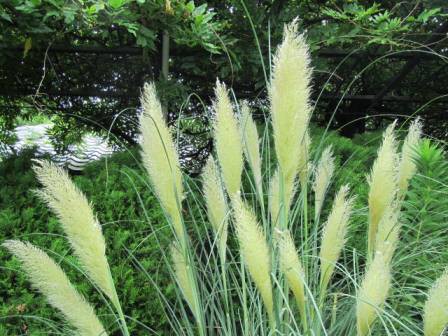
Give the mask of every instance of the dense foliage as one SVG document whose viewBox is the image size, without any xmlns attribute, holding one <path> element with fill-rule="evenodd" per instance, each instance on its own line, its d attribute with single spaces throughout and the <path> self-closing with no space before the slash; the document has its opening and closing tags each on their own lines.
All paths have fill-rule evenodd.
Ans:
<svg viewBox="0 0 448 336">
<path fill-rule="evenodd" d="M 147 272 L 151 274 L 169 298 L 172 294 L 173 289 L 154 240 L 154 233 L 158 230 L 165 230 L 165 219 L 141 172 L 138 155 L 134 150 L 115 154 L 109 159 L 90 164 L 81 175 L 74 177 L 76 183 L 92 202 L 103 226 L 110 261 L 126 314 L 163 334 L 169 327 L 154 287 L 139 267 L 133 263 L 129 253 L 133 253 Z M 419 172 L 412 182 L 405 204 L 408 219 L 396 262 L 401 268 L 394 273 L 398 283 L 405 280 L 404 286 L 418 284 L 421 291 L 412 295 L 399 295 L 406 288 L 400 287 L 393 290 L 404 300 L 406 310 L 416 304 L 415 295 L 421 296 L 431 283 L 421 283 L 420 278 L 435 279 L 448 261 L 448 255 L 445 251 L 448 214 L 445 201 L 448 190 L 446 154 L 428 141 L 422 145 L 418 162 Z M 82 293 L 87 294 L 100 314 L 108 314 L 100 297 L 71 263 L 76 263 L 76 259 L 67 255 L 69 247 L 62 235 L 58 221 L 31 191 L 39 186 L 31 168 L 33 153 L 29 151 L 3 161 L 0 165 L 1 200 L 0 205 L 0 226 L 5 239 L 24 239 L 44 248 L 58 260 Z M 365 231 L 366 225 L 365 207 L 368 192 L 365 173 L 372 165 L 381 137 L 381 133 L 368 133 L 350 140 L 329 132 L 324 143 L 313 143 L 313 154 L 319 146 L 332 143 L 338 168 L 328 194 L 335 194 L 338 185 L 349 183 L 356 197 L 354 217 L 350 228 L 351 234 L 347 245 L 361 251 L 366 247 Z M 5 299 L 0 308 L 2 319 L 0 325 L 0 331 L 4 334 L 19 334 L 27 332 L 32 335 L 44 334 L 51 326 L 46 319 L 60 321 L 57 314 L 30 286 L 22 272 L 17 272 L 19 263 L 11 258 L 5 250 L 1 248 L 0 255 L 3 276 L 0 282 L 0 296 Z M 325 132 L 321 129 L 313 129 L 313 138 L 320 138 Z M 130 322 L 133 331 L 145 332 L 144 327 Z M 330 210 L 328 205 L 322 212 L 325 218 Z M 409 277 L 416 269 L 419 273 Z M 249 181 L 245 180 L 246 187 L 250 187 Z M 343 258 L 351 259 L 349 255 Z"/>
<path fill-rule="evenodd" d="M 163 331 L 166 326 L 154 288 L 146 279 L 142 272 L 132 265 L 131 253 L 138 257 L 143 267 L 152 273 L 155 279 L 166 284 L 168 296 L 170 291 L 170 286 L 167 282 L 166 270 L 160 267 L 160 252 L 155 246 L 151 236 L 155 230 L 164 230 L 164 216 L 160 209 L 155 206 L 155 198 L 140 175 L 134 151 L 114 155 L 110 160 L 98 162 L 88 166 L 81 176 L 75 176 L 76 183 L 87 195 L 97 211 L 106 239 L 112 270 L 119 287 L 120 294 L 123 298 L 128 314 L 157 330 Z M 60 225 L 54 216 L 32 191 L 38 187 L 37 179 L 31 169 L 32 152 L 26 152 L 17 157 L 12 157 L 2 162 L 0 166 L 1 178 L 0 226 L 2 230 L 2 239 L 15 237 L 28 240 L 49 250 L 79 286 L 80 291 L 94 298 L 99 308 L 100 314 L 110 314 L 98 293 L 85 281 L 76 266 L 76 259 L 67 255 L 70 248 L 61 235 Z M 25 280 L 24 274 L 15 272 L 18 263 L 7 256 L 6 251 L 2 248 L 0 255 L 3 276 L 0 282 L 0 295 L 3 299 L 0 309 L 0 334 L 5 335 L 27 333 L 33 335 L 47 334 L 48 327 L 45 319 L 58 320 L 54 312 L 29 285 Z"/>
</svg>

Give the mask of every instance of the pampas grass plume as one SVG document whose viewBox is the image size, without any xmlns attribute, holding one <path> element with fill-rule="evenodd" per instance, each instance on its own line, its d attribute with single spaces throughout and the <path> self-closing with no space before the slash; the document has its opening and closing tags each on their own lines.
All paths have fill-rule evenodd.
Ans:
<svg viewBox="0 0 448 336">
<path fill-rule="evenodd" d="M 145 84 L 141 100 L 143 111 L 140 117 L 140 130 L 142 137 L 142 143 L 141 143 L 143 163 L 149 175 L 156 193 L 161 203 L 165 210 L 171 218 L 176 233 L 179 239 L 184 236 L 184 230 L 181 217 L 180 206 L 183 196 L 182 176 L 177 151 L 170 133 L 163 116 L 161 104 L 157 97 L 155 85 L 151 84 Z"/>
<path fill-rule="evenodd" d="M 194 295 L 194 285 L 191 280 L 189 273 L 187 262 L 185 258 L 184 253 L 182 253 L 181 248 L 175 242 L 171 246 L 171 256 L 173 264 L 174 270 L 174 274 L 179 287 L 185 300 L 194 314 L 198 314 L 198 309 L 196 301 Z"/>
<path fill-rule="evenodd" d="M 261 161 L 259 147 L 259 140 L 258 131 L 255 123 L 253 119 L 247 102 L 243 102 L 241 109 L 241 131 L 243 142 L 244 153 L 248 162 L 253 172 L 254 176 L 256 189 L 260 196 L 262 194 L 262 184 Z"/>
<path fill-rule="evenodd" d="M 349 187 L 346 185 L 341 187 L 336 196 L 334 201 L 332 210 L 324 227 L 320 251 L 321 271 L 321 288 L 324 293 L 333 274 L 335 266 L 339 258 L 346 240 L 347 229 L 352 209 L 353 199 L 348 198 Z"/>
<path fill-rule="evenodd" d="M 61 312 L 67 321 L 76 328 L 79 335 L 86 336 L 94 336 L 107 335 L 101 323 L 95 314 L 94 310 L 76 290 L 70 282 L 63 270 L 44 252 L 31 244 L 13 240 L 9 240 L 2 244 L 21 261 L 23 265 L 22 268 L 26 273 L 34 287 L 40 291 L 47 299 L 50 304 Z"/>
<path fill-rule="evenodd" d="M 304 289 L 305 279 L 305 274 L 292 238 L 289 232 L 285 232 L 280 235 L 278 247 L 279 247 L 279 254 L 281 270 L 285 275 L 286 280 L 294 295 L 303 321 L 306 318 L 305 313 L 306 298 Z"/>
<path fill-rule="evenodd" d="M 382 254 L 387 262 L 391 262 L 394 253 L 396 248 L 399 241 L 399 237 L 401 226 L 399 219 L 400 212 L 397 204 L 393 204 L 387 208 L 382 218 L 379 223 L 377 232 L 376 236 L 376 240 L 375 247 L 376 251 Z"/>
<path fill-rule="evenodd" d="M 243 259 L 254 282 L 261 295 L 269 317 L 271 325 L 275 324 L 273 308 L 273 304 L 272 285 L 270 275 L 271 268 L 270 263 L 270 254 L 266 239 L 256 219 L 254 213 L 236 196 L 233 200 L 233 204 L 237 236 L 240 244 L 240 248 Z"/>
<path fill-rule="evenodd" d="M 369 212 L 368 244 L 369 252 L 370 257 L 375 249 L 375 245 L 376 235 L 379 223 L 382 218 L 384 213 L 394 200 L 397 192 L 397 164 L 398 160 L 397 151 L 397 145 L 394 132 L 395 122 L 388 127 L 384 133 L 382 144 L 378 152 L 378 156 L 373 165 L 368 181 L 370 188 L 368 196 Z"/>
<path fill-rule="evenodd" d="M 117 304 L 117 300 L 105 252 L 105 242 L 100 225 L 88 201 L 84 195 L 74 184 L 65 170 L 48 161 L 39 161 L 33 168 L 39 180 L 44 187 L 36 192 L 57 215 L 66 234 L 69 241 L 73 248 L 74 252 L 81 262 L 90 277 L 99 288 L 110 298 Z"/>
<path fill-rule="evenodd" d="M 423 318 L 424 324 L 424 336 L 437 336 L 442 335 L 443 330 L 447 327 L 448 323 L 448 270 L 445 270 L 444 274 L 435 282 L 429 291 L 428 298 L 424 306 L 424 314 Z"/>
<path fill-rule="evenodd" d="M 274 60 L 273 73 L 269 90 L 275 146 L 278 161 L 285 178 L 293 178 L 299 165 L 300 155 L 300 144 L 303 140 L 308 126 L 311 110 L 309 104 L 311 73 L 309 51 L 304 36 L 298 33 L 298 23 L 296 19 L 290 24 L 285 26 L 283 38 L 283 41 L 277 50 Z"/>
<path fill-rule="evenodd" d="M 416 148 L 420 141 L 422 134 L 422 124 L 419 118 L 413 121 L 410 127 L 407 135 L 404 141 L 402 149 L 400 165 L 399 166 L 398 181 L 398 185 L 401 195 L 405 194 L 408 188 L 409 180 L 413 177 L 417 170 L 415 162 L 416 154 Z"/>
<path fill-rule="evenodd" d="M 241 136 L 236 117 L 233 112 L 232 105 L 225 85 L 217 80 L 215 91 L 216 99 L 214 103 L 215 116 L 214 125 L 214 133 L 216 150 L 224 181 L 228 194 L 232 197 L 240 191 L 241 183 L 241 178 L 243 166 L 243 152 Z"/>
<path fill-rule="evenodd" d="M 385 259 L 380 253 L 377 253 L 368 268 L 357 295 L 356 301 L 357 335 L 362 336 L 368 335 L 373 324 L 381 310 L 387 298 L 391 283 L 391 273 L 390 266 Z"/>
<path fill-rule="evenodd" d="M 328 146 L 323 152 L 316 168 L 314 181 L 313 188 L 315 195 L 315 216 L 316 220 L 319 217 L 326 193 L 331 181 L 334 171 L 334 166 L 335 168 L 333 153 L 331 146 Z"/>
<path fill-rule="evenodd" d="M 221 255 L 225 254 L 228 226 L 228 221 L 227 217 L 228 211 L 226 199 L 219 175 L 219 170 L 211 154 L 203 170 L 202 176 L 203 184 L 203 191 L 207 209 L 207 214 L 216 236 L 219 242 L 219 248 Z"/>
</svg>

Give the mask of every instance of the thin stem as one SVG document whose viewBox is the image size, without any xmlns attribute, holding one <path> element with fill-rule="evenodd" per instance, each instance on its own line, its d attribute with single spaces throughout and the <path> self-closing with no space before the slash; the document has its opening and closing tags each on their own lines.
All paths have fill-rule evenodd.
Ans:
<svg viewBox="0 0 448 336">
<path fill-rule="evenodd" d="M 120 321 L 120 328 L 125 336 L 129 336 L 130 334 L 127 325 L 125 317 L 121 306 L 115 286 L 112 277 L 111 273 L 109 268 L 109 274 L 110 280 L 113 285 L 112 284 L 113 295 L 112 302 L 114 306 L 118 313 Z"/>
</svg>

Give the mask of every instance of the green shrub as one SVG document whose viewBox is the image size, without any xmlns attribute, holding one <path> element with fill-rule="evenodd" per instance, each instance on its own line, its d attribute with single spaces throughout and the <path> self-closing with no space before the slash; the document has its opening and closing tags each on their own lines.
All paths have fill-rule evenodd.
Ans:
<svg viewBox="0 0 448 336">
<path fill-rule="evenodd" d="M 118 290 L 129 315 L 140 322 L 162 331 L 168 326 L 154 287 L 133 263 L 128 250 L 141 260 L 141 265 L 169 288 L 167 272 L 161 265 L 160 250 L 155 247 L 151 234 L 156 230 L 165 229 L 164 216 L 140 172 L 137 151 L 133 150 L 128 152 L 114 154 L 111 158 L 87 165 L 82 175 L 74 176 L 75 183 L 87 196 L 96 210 L 106 238 L 109 257 L 115 282 L 119 284 Z M 31 168 L 34 152 L 28 151 L 18 156 L 9 157 L 0 164 L 0 226 L 3 239 L 23 239 L 62 256 L 57 258 L 80 291 L 97 302 L 102 302 L 97 293 L 70 263 L 78 264 L 75 258 L 69 256 L 70 248 L 66 242 L 57 219 L 34 193 L 33 189 L 38 188 L 38 182 Z M 19 334 L 27 330 L 31 335 L 46 334 L 47 327 L 44 319 L 60 321 L 60 317 L 49 306 L 40 295 L 31 290 L 24 274 L 16 272 L 18 264 L 16 260 L 12 260 L 5 249 L 0 249 L 0 263 L 2 267 L 2 276 L 0 280 L 0 296 L 3 300 L 0 306 L 1 328 L 8 331 L 8 335 Z M 98 314 L 110 314 L 103 305 L 98 307 Z M 139 324 L 130 321 L 133 330 L 139 330 Z"/>
</svg>

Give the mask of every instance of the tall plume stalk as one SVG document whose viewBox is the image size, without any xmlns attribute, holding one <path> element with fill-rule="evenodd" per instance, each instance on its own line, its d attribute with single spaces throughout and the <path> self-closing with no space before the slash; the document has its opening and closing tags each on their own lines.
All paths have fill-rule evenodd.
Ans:
<svg viewBox="0 0 448 336">
<path fill-rule="evenodd" d="M 428 298 L 424 306 L 424 314 L 423 318 L 424 324 L 424 336 L 437 336 L 442 335 L 442 333 L 448 325 L 448 271 L 445 270 L 444 274 L 437 280 L 429 291 Z"/>
<path fill-rule="evenodd" d="M 267 244 L 266 239 L 258 223 L 254 214 L 239 198 L 235 197 L 233 200 L 234 215 L 237 234 L 240 245 L 240 249 L 243 259 L 250 274 L 262 298 L 268 314 L 271 326 L 275 328 L 275 323 L 273 303 L 272 286 L 270 275 L 271 269 L 270 262 L 271 264 L 269 248 Z"/>
<path fill-rule="evenodd" d="M 156 89 L 154 84 L 145 84 L 141 100 L 143 111 L 140 117 L 140 131 L 142 135 L 142 143 L 141 143 L 143 163 L 149 175 L 156 193 L 163 207 L 171 219 L 177 238 L 181 241 L 185 238 L 184 228 L 181 215 L 181 206 L 183 194 L 182 177 L 177 151 L 170 133 L 163 116 L 161 104 L 157 97 Z"/>
<path fill-rule="evenodd" d="M 377 252 L 382 254 L 387 262 L 390 263 L 396 248 L 399 241 L 399 237 L 401 226 L 399 219 L 400 212 L 398 202 L 396 202 L 387 208 L 378 226 L 378 231 L 377 231 L 375 247 Z"/>
<path fill-rule="evenodd" d="M 259 137 L 256 125 L 253 119 L 247 102 L 243 102 L 241 109 L 241 123 L 240 121 L 244 153 L 249 164 L 252 170 L 254 176 L 255 186 L 260 199 L 263 195 L 262 186 L 261 159 L 260 155 L 259 144 Z"/>
<path fill-rule="evenodd" d="M 289 231 L 280 234 L 278 247 L 279 245 L 280 265 L 281 269 L 285 276 L 289 286 L 293 292 L 301 317 L 305 331 L 307 328 L 306 303 L 305 288 L 305 273 L 294 243 Z"/>
<path fill-rule="evenodd" d="M 334 201 L 332 210 L 324 227 L 319 257 L 321 264 L 321 273 L 320 282 L 322 297 L 326 291 L 327 287 L 332 276 L 336 265 L 346 240 L 347 229 L 350 217 L 352 211 L 353 199 L 348 198 L 349 188 L 346 184 L 345 186 L 341 187 L 336 196 Z"/>
<path fill-rule="evenodd" d="M 288 180 L 283 187 L 283 198 L 281 195 L 281 191 L 279 171 L 277 169 L 271 178 L 269 189 L 269 208 L 271 216 L 271 219 L 275 226 L 278 226 L 280 217 L 281 210 L 285 212 L 284 213 L 288 214 L 290 207 L 296 188 L 294 181 L 289 182 Z"/>
<path fill-rule="evenodd" d="M 357 294 L 356 302 L 357 334 L 359 336 L 369 335 L 371 329 L 387 298 L 391 283 L 391 274 L 390 265 L 380 253 L 376 253 L 372 263 L 368 267 L 367 271 Z"/>
<path fill-rule="evenodd" d="M 316 169 L 314 181 L 313 188 L 315 195 L 315 219 L 318 219 L 323 205 L 326 193 L 331 181 L 334 171 L 334 161 L 333 152 L 331 146 L 324 150 L 322 154 L 319 162 Z"/>
<path fill-rule="evenodd" d="M 226 246 L 228 231 L 228 210 L 223 187 L 220 178 L 218 168 L 212 156 L 210 156 L 203 170 L 202 176 L 203 184 L 203 191 L 206 203 L 208 217 L 211 224 L 218 242 L 221 260 L 225 261 Z"/>
<path fill-rule="evenodd" d="M 415 174 L 417 169 L 415 164 L 416 154 L 416 149 L 421 139 L 422 133 L 422 124 L 419 118 L 418 118 L 412 122 L 403 144 L 400 163 L 399 167 L 398 178 L 398 184 L 400 195 L 402 198 L 406 193 L 409 185 L 409 181 Z"/>
<path fill-rule="evenodd" d="M 93 281 L 113 302 L 116 307 L 119 307 L 118 299 L 110 272 L 109 265 L 105 253 L 105 242 L 100 225 L 88 201 L 82 192 L 73 183 L 66 171 L 50 162 L 44 161 L 40 161 L 33 167 L 38 179 L 44 187 L 36 192 L 57 215 L 61 223 L 63 229 L 75 253 L 89 276 Z"/>
<path fill-rule="evenodd" d="M 199 308 L 199 296 L 193 259 L 190 253 L 189 240 L 184 227 L 181 211 L 181 206 L 183 195 L 182 175 L 177 151 L 168 127 L 164 119 L 160 102 L 157 97 L 156 89 L 154 84 L 145 84 L 141 100 L 143 111 L 140 117 L 140 131 L 142 135 L 142 141 L 141 145 L 143 162 L 159 200 L 165 210 L 169 216 L 177 239 L 174 243 L 176 247 L 172 252 L 174 266 L 179 285 L 186 284 L 193 294 L 194 304 L 185 293 L 189 292 L 181 287 L 185 297 L 195 316 L 199 334 L 204 336 L 204 320 Z M 187 278 L 188 282 L 180 281 Z"/>
<path fill-rule="evenodd" d="M 383 141 L 378 153 L 377 159 L 375 161 L 370 175 L 368 181 L 370 188 L 368 197 L 369 209 L 368 247 L 368 255 L 370 259 L 375 251 L 375 243 L 378 226 L 387 208 L 391 206 L 396 196 L 398 187 L 397 184 L 397 166 L 398 160 L 397 149 L 397 145 L 394 132 L 395 122 L 386 129 L 383 137 Z"/>
<path fill-rule="evenodd" d="M 309 104 L 311 73 L 309 51 L 304 36 L 298 33 L 298 22 L 295 20 L 284 28 L 283 40 L 276 53 L 273 64 L 274 64 L 273 71 L 269 93 L 270 97 L 272 118 L 276 155 L 280 166 L 285 179 L 291 179 L 295 175 L 299 165 L 300 153 L 300 144 L 303 140 L 308 126 L 311 110 Z"/>
<path fill-rule="evenodd" d="M 189 307 L 197 319 L 200 319 L 200 310 L 198 301 L 195 295 L 195 285 L 189 273 L 189 268 L 187 260 L 185 258 L 185 253 L 183 253 L 177 243 L 173 243 L 171 246 L 171 256 L 173 264 L 174 272 L 175 277 L 178 285 L 181 290 L 183 296 Z"/>
<path fill-rule="evenodd" d="M 243 151 L 242 142 L 237 120 L 234 114 L 231 102 L 225 85 L 217 80 L 215 91 L 216 98 L 214 104 L 215 115 L 214 126 L 214 131 L 216 150 L 224 181 L 229 196 L 232 197 L 241 190 L 241 178 L 243 167 Z"/>
<path fill-rule="evenodd" d="M 77 334 L 84 336 L 94 336 L 107 335 L 101 323 L 96 316 L 93 308 L 75 289 L 63 271 L 46 253 L 29 243 L 24 243 L 19 241 L 9 240 L 2 244 L 21 261 L 23 270 L 25 271 L 33 286 L 41 292 L 46 297 L 50 304 L 61 312 L 67 321 L 77 329 Z"/>
<path fill-rule="evenodd" d="M 308 129 L 300 144 L 299 152 L 298 169 L 298 173 L 299 179 L 301 186 L 301 191 L 305 191 L 307 186 L 310 168 L 311 165 L 309 161 L 309 152 L 311 144 L 311 140 Z"/>
</svg>

